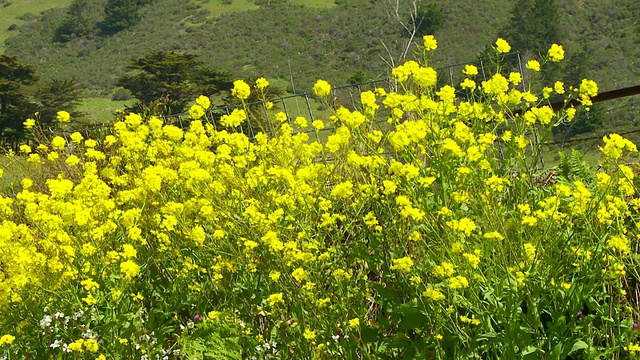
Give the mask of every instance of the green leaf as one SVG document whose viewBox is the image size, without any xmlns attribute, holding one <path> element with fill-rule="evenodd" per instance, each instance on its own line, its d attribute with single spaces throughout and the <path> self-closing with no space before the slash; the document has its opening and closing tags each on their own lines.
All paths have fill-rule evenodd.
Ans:
<svg viewBox="0 0 640 360">
<path fill-rule="evenodd" d="M 379 332 L 377 328 L 368 326 L 366 326 L 361 328 L 361 338 L 364 343 L 372 343 L 376 341 L 378 337 Z"/>
<path fill-rule="evenodd" d="M 589 348 L 589 345 L 583 341 L 581 340 L 577 340 L 573 345 L 571 349 L 568 354 L 570 355 L 571 354 L 574 352 L 585 349 Z"/>
<path fill-rule="evenodd" d="M 529 346 L 523 350 L 521 354 L 522 356 L 526 356 L 534 353 L 540 350 L 532 345 L 531 345 Z"/>
</svg>

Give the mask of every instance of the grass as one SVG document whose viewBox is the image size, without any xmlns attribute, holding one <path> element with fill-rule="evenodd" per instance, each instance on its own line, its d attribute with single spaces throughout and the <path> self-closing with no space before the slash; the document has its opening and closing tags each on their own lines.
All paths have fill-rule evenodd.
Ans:
<svg viewBox="0 0 640 360">
<path fill-rule="evenodd" d="M 3 175 L 0 179 L 0 193 L 5 194 L 14 194 L 21 189 L 20 183 L 22 179 L 29 176 L 28 174 L 35 174 L 37 167 L 27 162 L 25 156 L 18 155 L 11 157 L 3 153 L 0 157 L 0 167 L 3 171 Z"/>
<path fill-rule="evenodd" d="M 335 1 L 333 0 L 290 0 L 290 3 L 298 5 L 303 5 L 308 7 L 319 8 L 330 8 L 335 6 Z"/>
<path fill-rule="evenodd" d="M 212 0 L 206 1 L 207 0 L 198 2 L 201 9 L 205 9 L 209 11 L 209 16 L 206 18 L 215 18 L 226 13 L 257 10 L 261 7 L 253 2 L 255 1 L 247 0 L 234 0 L 229 4 L 224 4 L 222 0 Z M 290 3 L 315 8 L 329 8 L 335 6 L 335 2 L 332 0 L 291 0 Z"/>
<path fill-rule="evenodd" d="M 253 1 L 245 0 L 234 0 L 230 5 L 223 4 L 223 0 L 212 0 L 208 1 L 200 1 L 200 7 L 209 11 L 210 13 L 207 18 L 215 18 L 223 14 L 228 13 L 246 11 L 255 10 L 259 9 L 260 6 L 253 3 Z"/>
<path fill-rule="evenodd" d="M 18 27 L 24 23 L 20 18 L 27 14 L 32 14 L 37 15 L 44 11 L 57 7 L 68 6 L 71 1 L 69 0 L 16 0 L 2 1 L 0 0 L 0 54 L 3 54 L 6 49 L 5 40 L 18 30 L 7 30 L 11 25 L 16 24 Z"/>
<path fill-rule="evenodd" d="M 134 100 L 122 101 L 114 101 L 108 98 L 91 97 L 85 98 L 79 108 L 79 110 L 88 114 L 88 117 L 91 122 L 100 122 L 111 121 L 114 117 L 114 113 L 116 109 L 122 109 L 131 104 Z"/>
</svg>

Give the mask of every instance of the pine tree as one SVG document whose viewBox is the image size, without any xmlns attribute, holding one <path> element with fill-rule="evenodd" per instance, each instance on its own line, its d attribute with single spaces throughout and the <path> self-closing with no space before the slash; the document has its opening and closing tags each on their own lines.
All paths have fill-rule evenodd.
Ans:
<svg viewBox="0 0 640 360">
<path fill-rule="evenodd" d="M 16 57 L 3 55 L 0 55 L 0 134 L 4 139 L 14 140 L 23 136 L 24 132 L 22 123 L 27 117 L 32 116 L 36 105 L 32 103 L 22 89 L 22 85 L 29 85 L 37 81 L 36 70 L 29 65 L 19 62 Z"/>
<path fill-rule="evenodd" d="M 508 40 L 514 50 L 520 51 L 524 53 L 530 52 L 536 55 L 541 54 L 545 54 L 550 44 L 558 42 L 560 37 L 558 8 L 555 0 L 519 0 L 513 9 L 511 19 L 509 25 L 501 32 L 501 36 Z"/>
<path fill-rule="evenodd" d="M 129 90 L 142 106 L 148 107 L 158 100 L 163 98 L 163 104 L 160 110 L 168 114 L 183 112 L 188 102 L 193 100 L 198 95 L 210 95 L 219 91 L 231 89 L 232 83 L 231 76 L 227 73 L 201 67 L 201 62 L 195 54 L 182 54 L 173 52 L 155 51 L 143 57 L 131 60 L 131 64 L 127 69 L 139 72 L 132 75 L 126 75 L 118 79 L 117 85 Z"/>
<path fill-rule="evenodd" d="M 99 25 L 105 35 L 111 35 L 135 25 L 142 19 L 138 9 L 141 4 L 139 0 L 108 0 L 104 10 L 105 14 L 105 18 Z"/>
<path fill-rule="evenodd" d="M 89 17 L 89 5 L 88 0 L 73 0 L 67 11 L 66 17 L 61 24 L 56 30 L 54 40 L 60 42 L 67 42 L 74 38 L 83 37 L 93 33 L 95 31 L 95 27 Z"/>
<path fill-rule="evenodd" d="M 36 95 L 36 100 L 38 103 L 38 110 L 40 114 L 40 120 L 46 123 L 53 122 L 58 111 L 63 110 L 69 112 L 74 120 L 77 120 L 85 115 L 77 110 L 82 98 L 81 90 L 77 83 L 73 80 L 69 79 L 61 80 L 55 79 L 48 82 L 37 90 Z"/>
</svg>

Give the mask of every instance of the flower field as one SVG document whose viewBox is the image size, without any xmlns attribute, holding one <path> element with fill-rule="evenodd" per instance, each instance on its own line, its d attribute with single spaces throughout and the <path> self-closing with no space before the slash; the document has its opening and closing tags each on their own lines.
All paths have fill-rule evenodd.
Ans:
<svg viewBox="0 0 640 360">
<path fill-rule="evenodd" d="M 261 77 L 254 86 L 236 80 L 233 94 L 242 106 L 219 120 L 226 130 L 217 132 L 205 115 L 210 99 L 200 96 L 190 110 L 191 123 L 187 129 L 165 124 L 159 117 L 123 113 L 106 136 L 86 140 L 80 133 L 41 140 L 40 144 L 23 145 L 9 158 L 25 158 L 39 170 L 24 176 L 17 192 L 0 197 L 0 359 L 615 359 L 630 359 L 640 352 L 638 325 L 638 249 L 640 209 L 635 170 L 621 159 L 637 150 L 634 144 L 616 134 L 604 137 L 602 165 L 542 183 L 535 137 L 545 139 L 555 124 L 572 120 L 576 112 L 570 99 L 588 107 L 599 88 L 589 79 L 572 86 L 557 82 L 537 93 L 522 88 L 522 74 L 500 68 L 488 81 L 477 80 L 478 68 L 466 66 L 460 92 L 450 86 L 437 87 L 437 73 L 427 63 L 438 42 L 426 35 L 417 58 L 393 69 L 398 91 L 363 91 L 360 110 L 337 108 L 328 120 L 290 119 L 274 110 L 269 116 L 281 124 L 274 137 L 259 133 L 252 140 L 240 131 L 250 112 L 246 100 L 253 90 L 263 95 L 270 83 Z M 561 45 L 553 44 L 544 58 L 527 62 L 527 73 L 533 76 L 565 58 Z M 332 85 L 320 79 L 313 88 L 319 100 L 329 105 Z M 494 47 L 495 59 L 510 51 L 509 43 L 499 38 Z M 567 99 L 565 108 L 552 110 L 549 99 L 560 95 Z M 336 129 L 324 142 L 318 134 L 327 125 Z M 38 119 L 27 119 L 25 125 L 38 135 Z M 62 110 L 57 118 L 61 124 L 73 120 Z"/>
</svg>

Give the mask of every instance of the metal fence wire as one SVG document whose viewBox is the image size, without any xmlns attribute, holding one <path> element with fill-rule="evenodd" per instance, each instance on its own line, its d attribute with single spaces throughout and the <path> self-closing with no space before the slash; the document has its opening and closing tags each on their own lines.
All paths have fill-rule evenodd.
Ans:
<svg viewBox="0 0 640 360">
<path fill-rule="evenodd" d="M 248 109 L 247 120 L 241 129 L 252 140 L 259 131 L 273 137 L 278 124 L 274 124 L 267 108 L 267 103 L 272 103 L 275 110 L 284 112 L 287 121 L 291 123 L 297 117 L 301 116 L 312 122 L 319 119 L 327 120 L 329 109 L 319 102 L 313 92 L 304 92 L 271 99 L 266 102 L 258 101 L 246 104 Z M 363 92 L 382 88 L 388 91 L 397 91 L 397 84 L 393 78 L 381 78 L 348 85 L 332 87 L 330 105 L 333 109 L 343 106 L 351 110 L 361 109 L 360 97 Z M 476 60 L 448 65 L 436 69 L 438 76 L 438 86 L 449 85 L 459 90 L 459 83 L 465 78 L 461 70 L 467 65 L 475 65 L 479 70 L 478 79 L 486 80 L 496 73 L 495 59 L 483 58 Z M 69 130 L 63 130 L 61 135 L 67 139 L 74 132 L 79 132 L 86 138 L 105 133 L 112 126 L 112 122 L 105 122 Z M 213 106 L 206 110 L 205 115 L 207 121 L 212 124 L 215 130 L 219 130 L 221 116 L 230 114 L 234 108 L 228 106 Z M 165 124 L 172 124 L 184 129 L 188 128 L 190 121 L 189 114 L 185 113 L 166 115 L 161 116 Z M 506 59 L 515 65 L 514 70 L 520 72 L 523 80 L 521 87 L 525 88 L 522 60 L 519 52 L 513 52 L 502 55 L 503 60 Z M 334 127 L 325 127 L 321 132 L 332 132 Z M 313 132 L 308 129 L 298 129 L 294 132 Z"/>
<path fill-rule="evenodd" d="M 317 101 L 316 96 L 311 92 L 305 92 L 272 99 L 268 101 L 273 104 L 274 108 L 284 113 L 288 122 L 292 123 L 295 118 L 301 116 L 312 122 L 318 119 L 327 120 L 327 109 Z M 397 83 L 391 78 L 382 78 L 343 86 L 332 87 L 330 104 L 333 109 L 343 106 L 351 110 L 361 109 L 360 96 L 364 91 L 372 91 L 380 87 L 388 91 L 397 91 Z M 478 69 L 478 79 L 485 81 L 496 73 L 498 68 L 495 64 L 496 59 L 482 58 L 475 60 L 448 65 L 436 69 L 438 76 L 438 86 L 449 85 L 459 90 L 459 83 L 464 80 L 463 68 L 467 65 L 475 65 Z M 274 137 L 277 126 L 268 112 L 266 102 L 258 101 L 247 104 L 247 108 L 250 109 L 246 123 L 242 130 L 248 136 L 253 139 L 259 131 Z M 225 114 L 230 114 L 233 109 L 227 105 L 208 108 L 205 115 L 217 131 L 220 117 Z M 519 72 L 523 80 L 520 86 L 523 91 L 526 87 L 522 60 L 519 52 L 512 52 L 502 55 L 502 60 L 514 64 L 513 70 Z M 182 128 L 188 127 L 189 119 L 187 112 L 182 114 L 168 115 L 163 116 L 165 123 L 171 123 Z M 327 127 L 320 132 L 332 132 L 334 127 Z M 302 129 L 296 129 L 295 132 L 311 132 L 314 130 Z"/>
</svg>

